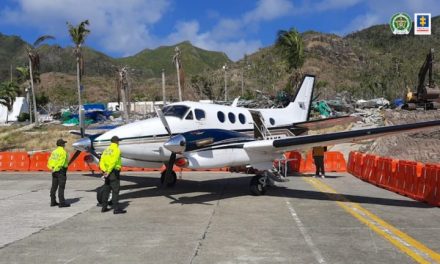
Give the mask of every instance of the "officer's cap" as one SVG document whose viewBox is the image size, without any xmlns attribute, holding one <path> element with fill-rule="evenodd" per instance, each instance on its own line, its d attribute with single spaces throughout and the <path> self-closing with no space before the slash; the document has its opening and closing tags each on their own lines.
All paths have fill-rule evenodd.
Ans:
<svg viewBox="0 0 440 264">
<path fill-rule="evenodd" d="M 111 142 L 114 143 L 118 143 L 120 140 L 118 136 L 114 136 L 111 138 Z"/>
<path fill-rule="evenodd" d="M 59 146 L 65 146 L 65 143 L 68 142 L 63 140 L 63 139 L 58 139 L 56 143 L 58 147 Z"/>
</svg>

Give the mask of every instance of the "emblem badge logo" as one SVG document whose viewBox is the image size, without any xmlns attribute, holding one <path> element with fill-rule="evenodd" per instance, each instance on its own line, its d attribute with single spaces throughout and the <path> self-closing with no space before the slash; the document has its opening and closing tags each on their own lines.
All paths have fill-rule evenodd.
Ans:
<svg viewBox="0 0 440 264">
<path fill-rule="evenodd" d="M 414 16 L 414 34 L 417 35 L 431 35 L 431 14 L 429 13 L 415 13 Z"/>
<path fill-rule="evenodd" d="M 405 35 L 409 34 L 412 26 L 412 22 L 411 19 L 408 14 L 404 13 L 398 13 L 394 15 L 393 15 L 390 22 L 390 26 L 393 33 L 393 34 L 398 35 Z"/>
</svg>

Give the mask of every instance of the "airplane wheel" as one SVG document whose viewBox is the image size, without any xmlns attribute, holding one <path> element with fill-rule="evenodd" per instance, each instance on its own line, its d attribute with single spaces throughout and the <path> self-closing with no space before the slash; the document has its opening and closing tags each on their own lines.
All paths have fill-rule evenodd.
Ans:
<svg viewBox="0 0 440 264">
<path fill-rule="evenodd" d="M 165 185 L 168 187 L 173 187 L 175 184 L 177 180 L 177 177 L 175 171 L 172 171 L 171 174 L 171 178 L 170 182 L 169 182 Z M 162 185 L 164 184 L 165 180 L 165 172 L 164 170 L 161 174 L 161 176 L 160 180 Z"/>
<path fill-rule="evenodd" d="M 267 187 L 265 176 L 261 175 L 257 175 L 253 177 L 252 176 L 250 183 L 250 190 L 252 194 L 256 196 L 263 195 L 266 193 Z"/>
</svg>

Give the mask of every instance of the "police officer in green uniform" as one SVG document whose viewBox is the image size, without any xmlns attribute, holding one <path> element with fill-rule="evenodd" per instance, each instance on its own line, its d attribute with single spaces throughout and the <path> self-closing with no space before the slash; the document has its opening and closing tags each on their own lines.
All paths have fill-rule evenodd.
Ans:
<svg viewBox="0 0 440 264">
<path fill-rule="evenodd" d="M 118 145 L 120 140 L 116 135 L 111 138 L 111 143 L 109 147 L 102 153 L 99 165 L 103 173 L 103 177 L 105 181 L 105 184 L 103 188 L 102 207 L 101 212 L 105 212 L 109 211 L 108 204 L 108 199 L 111 190 L 112 192 L 112 200 L 113 210 L 114 214 L 119 214 L 126 213 L 126 211 L 119 208 L 118 202 L 119 198 L 120 180 L 120 171 L 122 166 L 121 157 L 121 153 Z"/>
<path fill-rule="evenodd" d="M 56 143 L 57 147 L 51 154 L 47 164 L 48 168 L 52 170 L 52 186 L 50 192 L 51 203 L 50 206 L 68 207 L 71 205 L 65 202 L 64 193 L 66 182 L 66 175 L 68 164 L 68 155 L 64 148 L 66 142 L 62 139 L 58 139 Z M 55 194 L 58 188 L 58 193 L 59 203 L 57 203 Z"/>
</svg>

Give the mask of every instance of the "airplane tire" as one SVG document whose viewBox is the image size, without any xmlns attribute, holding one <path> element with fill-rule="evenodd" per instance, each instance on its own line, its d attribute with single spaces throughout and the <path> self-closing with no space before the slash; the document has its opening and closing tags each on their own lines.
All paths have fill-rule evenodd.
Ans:
<svg viewBox="0 0 440 264">
<path fill-rule="evenodd" d="M 266 192 L 267 188 L 266 186 L 262 184 L 260 179 L 265 176 L 259 175 L 255 175 L 257 176 L 252 177 L 250 183 L 250 191 L 252 194 L 253 195 L 257 196 L 264 195 Z"/>
<path fill-rule="evenodd" d="M 175 171 L 172 171 L 171 177 L 171 181 L 166 184 L 167 187 L 172 187 L 176 184 L 177 178 Z M 161 185 L 164 185 L 165 179 L 165 172 L 164 170 L 161 174 L 161 178 L 160 179 Z"/>
</svg>

